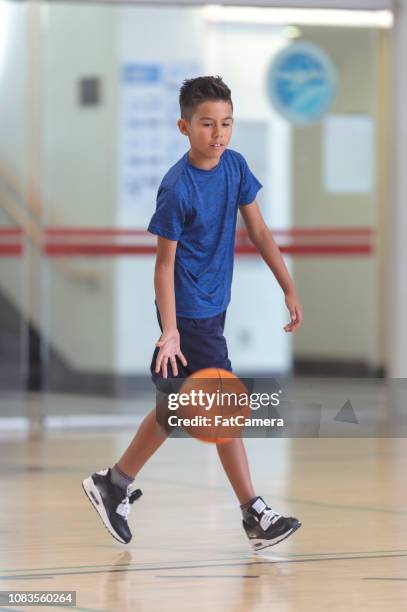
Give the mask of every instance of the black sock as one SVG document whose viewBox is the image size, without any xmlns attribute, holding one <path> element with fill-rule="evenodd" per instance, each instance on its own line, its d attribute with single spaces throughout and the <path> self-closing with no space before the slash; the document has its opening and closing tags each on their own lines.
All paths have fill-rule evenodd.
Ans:
<svg viewBox="0 0 407 612">
<path fill-rule="evenodd" d="M 116 463 L 110 470 L 110 476 L 111 482 L 122 489 L 126 492 L 129 485 L 130 485 L 134 482 L 134 478 L 126 474 L 119 468 Z"/>
<path fill-rule="evenodd" d="M 244 504 L 240 505 L 240 507 L 242 511 L 243 518 L 245 518 L 245 516 L 247 516 L 249 508 L 260 498 L 256 496 Z"/>
<path fill-rule="evenodd" d="M 253 515 L 254 514 L 260 516 L 261 514 L 267 506 L 263 499 L 258 496 L 253 498 L 244 504 L 240 506 L 242 511 L 243 519 L 249 515 Z M 249 513 L 249 509 L 251 510 Z"/>
</svg>

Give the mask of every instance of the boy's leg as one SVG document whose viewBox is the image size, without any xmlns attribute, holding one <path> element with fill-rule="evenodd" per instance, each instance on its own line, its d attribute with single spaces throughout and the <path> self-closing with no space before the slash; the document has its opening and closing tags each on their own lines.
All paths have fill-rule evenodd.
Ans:
<svg viewBox="0 0 407 612">
<path fill-rule="evenodd" d="M 133 479 L 148 460 L 168 437 L 168 433 L 157 423 L 156 414 L 156 409 L 153 409 L 143 420 L 133 439 L 128 447 L 116 464 L 120 471 L 132 479 Z"/>
<path fill-rule="evenodd" d="M 166 424 L 168 413 L 167 394 L 182 384 L 182 380 L 188 376 L 189 372 L 177 357 L 178 377 L 173 376 L 171 364 L 168 365 L 168 371 L 169 379 L 164 380 L 161 373 L 155 373 L 156 361 L 159 351 L 157 347 L 153 355 L 150 367 L 152 379 L 157 389 L 161 392 L 162 400 L 143 420 L 132 441 L 113 468 L 113 480 L 116 480 L 116 484 L 120 484 L 121 477 L 123 485 L 127 476 L 128 484 L 130 484 L 142 467 L 167 438 L 171 431 Z M 157 316 L 161 331 L 162 329 L 160 315 L 157 308 Z"/>
<path fill-rule="evenodd" d="M 270 508 L 261 497 L 255 495 L 251 480 L 247 457 L 242 438 L 235 438 L 226 443 L 216 445 L 218 453 L 225 471 L 240 503 L 243 517 L 243 527 L 254 550 L 260 550 L 278 543 L 285 539 L 302 525 L 296 518 L 282 516 Z"/>
<path fill-rule="evenodd" d="M 226 474 L 241 505 L 245 504 L 254 498 L 255 494 L 250 474 L 246 451 L 242 439 L 240 437 L 231 439 L 228 443 L 217 444 L 217 451 Z"/>
<path fill-rule="evenodd" d="M 128 517 L 130 510 L 130 505 L 142 495 L 140 489 L 130 492 L 130 486 L 139 470 L 166 439 L 169 434 L 156 421 L 156 409 L 153 409 L 144 419 L 131 443 L 115 467 L 103 469 L 94 473 L 83 481 L 83 488 L 90 501 L 100 516 L 105 526 L 112 536 L 123 543 L 129 543 L 132 537 L 128 524 Z"/>
<path fill-rule="evenodd" d="M 123 543 L 129 543 L 132 537 L 128 524 L 128 517 L 131 504 L 142 495 L 140 489 L 131 492 L 130 488 L 136 475 L 147 461 L 166 439 L 171 432 L 158 423 L 158 414 L 165 417 L 167 406 L 167 400 L 165 396 L 160 404 L 145 417 L 130 444 L 119 460 L 113 467 L 100 470 L 92 474 L 82 482 L 82 486 L 89 500 L 100 516 L 105 526 L 112 536 Z M 152 375 L 155 369 L 156 349 L 150 368 Z M 154 375 L 152 380 L 156 382 Z"/>
</svg>

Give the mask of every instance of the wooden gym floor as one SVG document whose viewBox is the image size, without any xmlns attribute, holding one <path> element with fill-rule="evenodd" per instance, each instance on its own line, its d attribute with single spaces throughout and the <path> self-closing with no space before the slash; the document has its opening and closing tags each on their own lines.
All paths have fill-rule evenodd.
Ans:
<svg viewBox="0 0 407 612">
<path fill-rule="evenodd" d="M 219 462 L 215 448 L 189 439 L 169 439 L 142 472 L 137 483 L 145 495 L 134 505 L 129 519 L 134 538 L 128 547 L 112 539 L 82 492 L 81 482 L 89 473 L 112 464 L 131 439 L 132 427 L 122 431 L 47 431 L 42 439 L 30 440 L 23 434 L 0 434 L 0 590 L 74 590 L 77 594 L 77 611 L 210 611 L 250 612 L 268 610 L 275 612 L 356 611 L 405 611 L 407 606 L 407 440 L 402 438 L 362 439 L 357 438 L 246 440 L 253 477 L 258 493 L 280 512 L 299 517 L 303 527 L 282 544 L 253 555 L 241 526 L 240 511 Z M 34 610 L 38 607 L 4 606 L 0 610 Z"/>
</svg>

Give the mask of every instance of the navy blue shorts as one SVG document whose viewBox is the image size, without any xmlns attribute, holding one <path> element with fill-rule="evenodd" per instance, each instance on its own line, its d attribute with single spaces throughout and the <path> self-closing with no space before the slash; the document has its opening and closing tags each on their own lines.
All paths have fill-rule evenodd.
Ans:
<svg viewBox="0 0 407 612">
<path fill-rule="evenodd" d="M 226 314 L 226 310 L 222 313 L 211 318 L 195 319 L 177 317 L 177 326 L 180 336 L 180 348 L 187 361 L 187 367 L 183 366 L 181 362 L 177 356 L 178 376 L 174 377 L 169 359 L 167 364 L 168 377 L 182 379 L 201 369 L 212 367 L 232 371 L 231 363 L 228 356 L 227 344 L 224 335 L 224 329 Z M 156 360 L 159 350 L 156 346 L 150 368 L 153 382 L 157 385 L 162 378 L 162 369 L 157 375 L 155 372 Z M 160 316 L 157 308 L 157 319 L 162 332 L 162 326 Z"/>
</svg>

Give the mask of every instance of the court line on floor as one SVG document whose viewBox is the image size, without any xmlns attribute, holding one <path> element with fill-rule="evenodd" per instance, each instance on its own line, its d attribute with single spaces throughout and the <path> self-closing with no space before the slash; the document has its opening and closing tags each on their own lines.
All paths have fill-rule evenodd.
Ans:
<svg viewBox="0 0 407 612">
<path fill-rule="evenodd" d="M 19 580 L 24 578 L 24 580 L 29 580 L 38 578 L 38 574 L 26 574 L 24 575 L 17 575 L 11 576 L 7 579 L 12 580 Z M 41 574 L 41 578 L 46 579 L 54 579 L 56 575 L 45 574 Z M 0 580 L 5 580 L 5 578 L 1 577 L 0 576 Z"/>
<path fill-rule="evenodd" d="M 407 581 L 407 578 L 391 577 L 364 577 L 363 580 L 375 580 L 394 581 Z"/>
<path fill-rule="evenodd" d="M 396 553 L 407 553 L 407 549 L 392 549 L 388 550 L 380 550 L 358 551 L 352 551 L 332 552 L 322 553 L 324 552 L 316 553 L 293 553 L 285 552 L 284 555 L 291 557 L 320 557 L 334 555 L 365 555 L 369 554 L 374 555 L 378 554 L 383 555 L 387 553 L 391 554 Z"/>
<path fill-rule="evenodd" d="M 136 563 L 127 562 L 119 563 L 112 562 L 100 564 L 84 565 L 65 566 L 33 568 L 11 569 L 1 569 L 0 573 L 15 572 L 47 571 L 64 570 L 74 569 L 101 568 L 114 566 L 115 567 L 127 567 L 133 565 L 140 565 Z M 216 559 L 205 559 L 197 560 L 200 562 L 227 561 L 236 560 L 236 555 L 233 556 Z M 157 567 L 155 562 L 144 563 L 143 566 L 151 565 Z M 171 568 L 174 561 L 168 561 L 168 567 Z M 252 556 L 252 553 L 248 553 L 248 558 Z M 401 552 L 399 551 L 383 551 L 386 552 Z M 119 554 L 125 554 L 128 552 L 126 551 Z"/>
<path fill-rule="evenodd" d="M 284 556 L 295 557 L 303 557 L 306 559 L 313 557 L 318 557 L 318 560 L 324 560 L 325 557 L 338 558 L 333 555 L 338 555 L 340 560 L 342 555 L 351 555 L 351 558 L 359 558 L 358 555 L 364 555 L 364 558 L 380 558 L 390 556 L 394 556 L 394 553 L 407 553 L 407 549 L 391 549 L 389 550 L 355 551 L 350 551 L 319 553 L 284 553 Z M 119 568 L 120 567 L 126 568 L 139 564 L 129 562 L 117 563 L 112 562 L 99 564 L 66 566 L 25 568 L 4 569 L 0 569 L 0 573 L 15 572 L 33 572 L 50 571 L 54 572 L 58 570 L 68 570 L 72 569 L 77 570 L 94 568 L 95 569 L 100 569 L 112 566 Z M 229 557 L 225 557 L 217 559 L 203 559 L 197 561 L 200 563 L 230 561 L 236 560 L 236 555 Z M 167 561 L 168 566 L 164 569 L 172 569 L 174 561 Z M 143 563 L 143 568 L 150 565 L 156 567 L 155 562 Z M 290 561 L 290 559 L 275 559 L 275 562 L 286 561 Z M 249 553 L 247 558 L 250 559 L 254 553 Z M 125 551 L 119 554 L 127 554 L 127 551 Z M 44 574 L 45 577 L 50 574 Z"/>
<path fill-rule="evenodd" d="M 232 578 L 247 578 L 251 579 L 261 577 L 258 575 L 177 575 L 171 576 L 165 575 L 161 576 L 156 574 L 155 578 L 175 578 L 180 579 L 213 578 L 217 579 Z"/>
<path fill-rule="evenodd" d="M 318 501 L 300 499 L 298 498 L 284 497 L 277 495 L 268 496 L 286 502 L 290 502 L 326 508 L 342 510 L 355 511 L 372 512 L 385 513 L 403 516 L 407 516 L 407 511 L 401 511 L 384 508 L 376 508 L 361 506 L 353 506 L 322 502 Z M 172 486 L 183 486 L 193 488 L 218 490 L 219 491 L 228 491 L 226 487 L 218 485 L 207 485 L 204 483 L 192 483 L 186 481 L 182 482 L 158 479 L 149 477 L 149 482 L 154 482 L 160 484 L 166 484 Z"/>
<path fill-rule="evenodd" d="M 224 568 L 232 567 L 266 565 L 275 565 L 291 563 L 310 563 L 332 561 L 355 560 L 398 558 L 407 557 L 407 553 L 405 554 L 375 555 L 336 557 L 332 557 L 300 559 L 285 559 L 265 561 L 242 562 L 221 564 L 209 564 L 205 565 L 199 564 L 195 565 L 191 564 L 180 566 L 162 567 L 148 567 L 115 569 L 83 571 L 61 572 L 56 572 L 53 577 L 72 575 L 82 575 L 131 572 L 163 571 L 170 570 L 219 568 L 226 567 Z M 0 581 L 15 580 L 23 580 L 29 578 L 41 578 L 48 577 L 48 573 L 46 576 L 41 573 L 37 574 L 0 576 Z"/>
</svg>

